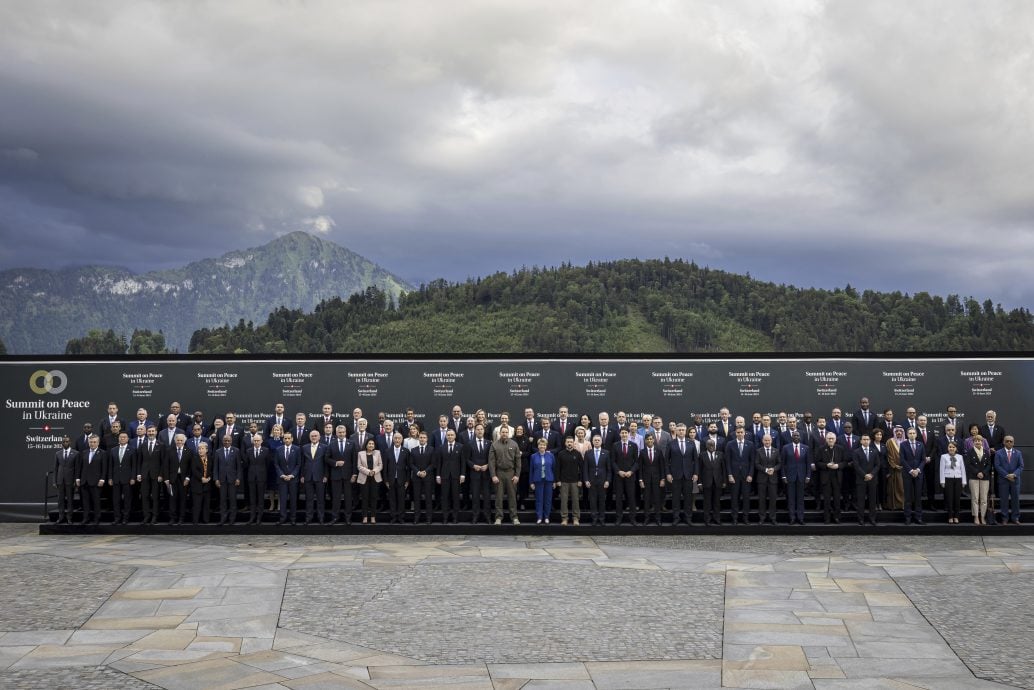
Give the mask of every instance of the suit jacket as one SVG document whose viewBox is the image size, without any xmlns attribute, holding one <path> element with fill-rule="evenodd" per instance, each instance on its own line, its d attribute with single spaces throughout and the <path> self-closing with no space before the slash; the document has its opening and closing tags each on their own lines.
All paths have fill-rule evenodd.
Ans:
<svg viewBox="0 0 1034 690">
<path fill-rule="evenodd" d="M 1004 446 L 1004 439 L 1006 432 L 1004 427 L 996 423 L 992 431 L 986 423 L 979 426 L 979 434 L 989 443 L 992 452 L 996 451 Z"/>
<path fill-rule="evenodd" d="M 157 437 L 158 442 L 166 446 L 170 447 L 174 446 L 174 439 L 176 434 L 183 432 L 177 427 L 170 429 L 166 428 L 159 431 L 158 430 Z"/>
<path fill-rule="evenodd" d="M 742 454 L 739 450 L 739 445 L 736 439 L 732 438 L 726 442 L 724 455 L 725 465 L 725 475 L 732 475 L 739 483 L 755 473 L 754 445 L 744 440 Z"/>
<path fill-rule="evenodd" d="M 917 438 L 916 445 L 916 449 L 913 450 L 912 443 L 908 441 L 902 443 L 900 449 L 900 462 L 905 473 L 909 472 L 914 469 L 919 469 L 922 475 L 925 458 L 925 446 Z"/>
<path fill-rule="evenodd" d="M 461 431 L 466 428 L 466 422 L 467 416 L 462 414 L 460 418 L 455 418 L 450 415 L 448 419 L 447 427 L 445 428 L 454 430 L 458 436 Z"/>
<path fill-rule="evenodd" d="M 193 422 L 192 416 L 182 411 L 177 416 L 175 426 L 182 431 L 188 429 Z M 166 419 L 169 414 L 161 415 L 158 421 L 158 425 L 159 433 L 167 427 L 167 423 Z"/>
<path fill-rule="evenodd" d="M 102 438 L 107 435 L 112 433 L 111 431 L 112 425 L 107 415 L 105 415 L 97 426 L 96 428 L 99 429 L 99 434 Z M 120 422 L 121 429 L 128 432 L 128 428 L 125 420 L 118 416 L 114 420 Z"/>
<path fill-rule="evenodd" d="M 977 474 L 983 474 L 983 480 L 990 480 L 995 458 L 994 454 L 985 451 L 980 458 L 974 449 L 970 448 L 964 455 L 964 460 L 966 476 L 971 480 L 977 480 Z"/>
<path fill-rule="evenodd" d="M 561 438 L 565 436 L 575 438 L 575 430 L 578 425 L 576 420 L 569 416 L 566 420 L 563 429 L 561 429 L 561 423 L 559 417 L 551 423 L 551 429 L 557 433 Z"/>
<path fill-rule="evenodd" d="M 652 435 L 655 439 L 655 448 L 664 455 L 667 453 L 672 437 L 670 433 L 662 429 L 659 433 L 655 431 L 650 431 L 645 435 Z M 637 444 L 641 447 L 640 448 L 644 447 L 644 443 Z"/>
<path fill-rule="evenodd" d="M 1002 481 L 1007 474 L 1014 474 L 1018 475 L 1024 470 L 1024 463 L 1022 454 L 1017 448 L 1013 448 L 1011 454 L 1005 448 L 1001 448 L 995 453 L 994 464 L 999 480 Z"/>
<path fill-rule="evenodd" d="M 326 447 L 324 458 L 326 469 L 325 475 L 332 481 L 341 480 L 349 480 L 358 473 L 356 466 L 357 449 L 354 443 L 346 438 L 343 442 L 343 447 L 340 439 L 334 438 Z M 337 466 L 338 461 L 345 462 L 341 467 Z"/>
<path fill-rule="evenodd" d="M 65 449 L 58 450 L 55 454 L 54 483 L 58 484 L 73 485 L 77 475 L 76 469 L 79 453 L 70 447 L 67 459 L 65 456 Z"/>
<path fill-rule="evenodd" d="M 926 436 L 925 440 L 922 431 L 917 426 L 917 441 L 923 443 L 924 447 L 924 457 L 929 458 L 933 458 L 937 448 L 937 439 L 931 426 L 927 425 L 925 429 Z"/>
<path fill-rule="evenodd" d="M 531 455 L 529 462 L 529 484 L 538 484 L 542 483 L 551 484 L 556 481 L 557 460 L 553 452 L 547 450 L 543 453 L 536 452 Z"/>
<path fill-rule="evenodd" d="M 299 476 L 307 482 L 322 482 L 325 476 L 325 456 L 328 450 L 327 446 L 320 442 L 316 445 L 314 453 L 312 444 L 308 442 L 300 446 L 301 460 L 302 464 Z"/>
<path fill-rule="evenodd" d="M 883 430 L 883 438 L 885 442 L 891 438 L 893 438 L 893 428 L 898 422 L 889 422 L 881 416 L 875 427 L 875 428 Z"/>
<path fill-rule="evenodd" d="M 773 446 L 767 450 L 762 446 L 755 448 L 755 457 L 754 462 L 757 474 L 756 481 L 763 482 L 767 482 L 771 484 L 778 484 L 782 466 L 779 450 Z M 774 470 L 773 475 L 768 475 L 765 470 L 770 468 Z"/>
<path fill-rule="evenodd" d="M 720 488 L 724 483 L 726 478 L 724 457 L 722 452 L 717 449 L 712 453 L 705 448 L 701 450 L 697 459 L 695 471 L 699 482 L 704 488 L 709 487 Z"/>
<path fill-rule="evenodd" d="M 278 481 L 283 481 L 280 477 L 284 475 L 292 475 L 296 482 L 300 476 L 301 466 L 301 453 L 298 446 L 292 443 L 289 448 L 285 445 L 277 450 L 274 459 Z"/>
<path fill-rule="evenodd" d="M 186 457 L 189 449 L 184 449 L 186 471 L 184 477 L 190 479 L 189 487 L 192 493 L 200 493 L 204 491 L 206 485 L 202 480 L 205 476 L 211 480 L 214 478 L 216 460 L 210 453 L 207 459 L 207 465 L 202 461 L 201 456 L 190 451 L 190 457 L 188 461 Z M 208 486 L 213 485 L 210 480 Z"/>
<path fill-rule="evenodd" d="M 384 452 L 393 445 L 393 440 L 389 437 L 387 437 L 383 434 L 377 434 L 375 437 L 376 445 L 376 449 L 380 451 L 383 457 Z"/>
<path fill-rule="evenodd" d="M 591 430 L 587 440 L 591 441 L 591 437 L 597 434 L 601 436 L 602 443 L 601 448 L 604 449 L 610 448 L 614 442 L 619 440 L 619 435 L 616 429 L 609 426 L 602 429 L 598 426 L 594 426 Z"/>
<path fill-rule="evenodd" d="M 801 442 L 808 446 L 812 457 L 816 455 L 819 450 L 826 445 L 825 435 L 829 432 L 828 428 L 820 430 L 815 426 L 810 437 L 805 437 L 802 433 Z"/>
<path fill-rule="evenodd" d="M 92 462 L 90 459 L 90 449 L 80 451 L 76 471 L 76 479 L 81 480 L 83 485 L 96 486 L 102 480 L 107 480 L 109 476 L 108 459 L 107 452 L 98 448 L 93 454 Z"/>
<path fill-rule="evenodd" d="M 396 448 L 393 446 L 382 453 L 382 458 L 384 466 L 383 474 L 386 481 L 390 484 L 397 480 L 407 484 L 410 480 L 410 451 L 402 445 L 397 449 L 398 457 L 396 460 Z"/>
<path fill-rule="evenodd" d="M 169 478 L 165 454 L 165 446 L 155 443 L 153 452 L 149 451 L 149 441 L 147 439 L 136 448 L 138 456 L 138 463 L 139 473 L 141 476 L 152 475 L 152 477 L 159 476 L 164 480 Z"/>
<path fill-rule="evenodd" d="M 537 442 L 539 438 L 545 438 L 547 441 L 547 451 L 555 451 L 560 445 L 560 437 L 559 433 L 551 429 L 544 430 L 541 428 L 535 431 L 532 437 L 534 439 L 533 443 L 533 447 L 537 448 Z"/>
<path fill-rule="evenodd" d="M 79 436 L 73 439 L 72 446 L 74 450 L 79 451 L 86 450 L 89 448 L 88 441 L 88 436 L 84 434 L 80 434 Z"/>
<path fill-rule="evenodd" d="M 229 449 L 219 448 L 213 453 L 208 454 L 215 459 L 215 468 L 210 470 L 212 477 L 221 483 L 227 483 L 232 484 L 242 478 L 242 458 L 240 450 L 231 446 Z"/>
<path fill-rule="evenodd" d="M 858 436 L 871 431 L 875 428 L 879 418 L 871 409 L 868 412 L 868 420 L 866 420 L 862 410 L 860 409 L 854 412 L 852 419 L 853 432 Z"/>
<path fill-rule="evenodd" d="M 863 482 L 865 474 L 872 474 L 875 480 L 879 476 L 880 460 L 880 453 L 870 444 L 867 454 L 863 447 L 860 446 L 853 452 L 852 463 L 856 476 L 857 482 Z"/>
<path fill-rule="evenodd" d="M 818 451 L 815 457 L 815 463 L 820 472 L 820 481 L 823 485 L 831 483 L 834 473 L 840 473 L 847 468 L 848 460 L 848 452 L 845 447 L 839 444 L 834 444 L 832 447 L 825 445 Z M 839 467 L 835 470 L 828 468 L 828 464 L 835 464 Z M 855 450 L 859 447 L 855 445 Z"/>
<path fill-rule="evenodd" d="M 665 470 L 665 459 L 659 448 L 655 445 L 652 451 L 652 460 L 650 456 L 650 449 L 646 447 L 640 449 L 639 454 L 638 465 L 639 479 L 644 482 L 650 482 L 657 483 L 664 478 Z"/>
<path fill-rule="evenodd" d="M 837 444 L 843 448 L 845 452 L 845 460 L 849 461 L 855 449 L 860 445 L 858 437 L 853 434 L 849 437 L 845 434 L 841 434 L 837 439 Z"/>
<path fill-rule="evenodd" d="M 596 456 L 596 450 L 591 448 L 584 453 L 583 458 L 584 459 L 582 477 L 583 482 L 590 482 L 596 485 L 612 481 L 613 475 L 613 465 L 610 454 L 603 447 L 599 451 L 599 458 L 597 463 Z"/>
<path fill-rule="evenodd" d="M 831 417 L 826 420 L 826 430 L 831 431 L 839 437 L 843 432 L 843 425 L 846 420 L 842 418 L 838 420 Z"/>
<path fill-rule="evenodd" d="M 936 447 L 935 452 L 938 457 L 948 453 L 948 443 L 954 441 L 957 447 L 957 451 L 961 456 L 965 450 L 963 440 L 957 433 L 950 437 L 943 434 L 936 438 Z"/>
<path fill-rule="evenodd" d="M 610 449 L 610 455 L 614 471 L 621 471 L 625 472 L 638 470 L 638 453 L 639 449 L 636 443 L 629 441 L 627 445 L 627 452 L 623 452 L 622 443 L 619 439 Z"/>
<path fill-rule="evenodd" d="M 447 440 L 443 439 L 442 429 L 439 427 L 436 428 L 428 432 L 428 444 L 435 449 L 441 445 L 447 443 Z M 444 430 L 447 431 L 448 427 Z"/>
<path fill-rule="evenodd" d="M 271 415 L 265 419 L 263 438 L 267 439 L 271 436 L 273 427 L 278 423 L 276 415 Z M 280 423 L 284 431 L 288 431 L 293 425 L 293 417 L 285 413 L 281 418 L 282 421 Z"/>
<path fill-rule="evenodd" d="M 811 479 L 811 457 L 809 447 L 802 442 L 799 446 L 800 458 L 795 458 L 795 448 L 793 444 L 783 446 L 780 450 L 783 478 L 788 482 L 805 481 Z"/>
<path fill-rule="evenodd" d="M 424 471 L 428 473 L 428 478 L 435 476 L 435 450 L 429 445 L 425 446 L 422 452 L 420 445 L 410 448 L 410 468 L 413 482 L 419 481 L 420 477 L 417 476 L 417 472 Z"/>
<path fill-rule="evenodd" d="M 467 474 L 473 473 L 473 465 L 485 466 L 488 465 L 488 456 L 492 444 L 488 437 L 481 439 L 481 449 L 479 452 L 476 438 L 471 439 L 468 444 L 469 450 L 467 457 Z"/>
<path fill-rule="evenodd" d="M 718 429 L 718 434 L 719 436 L 728 440 L 735 440 L 735 424 L 734 420 L 731 416 L 728 421 L 723 422 L 723 421 L 720 417 L 717 421 Z"/>
<path fill-rule="evenodd" d="M 196 453 L 201 442 L 208 443 L 210 447 L 209 449 L 210 453 L 218 447 L 213 446 L 213 442 L 207 437 L 203 435 L 199 437 L 194 437 L 192 434 L 187 436 L 185 445 L 191 448 Z"/>
<path fill-rule="evenodd" d="M 373 480 L 379 484 L 382 480 L 383 461 L 379 451 L 375 449 L 372 453 L 372 460 Z M 357 458 L 357 467 L 361 467 L 370 469 L 370 458 L 365 451 L 359 451 Z M 370 477 L 359 471 L 357 479 L 357 484 L 365 484 Z"/>
<path fill-rule="evenodd" d="M 120 460 L 120 446 L 117 445 L 108 451 L 110 479 L 113 484 L 128 485 L 130 480 L 135 480 L 139 472 L 138 461 L 139 463 L 137 452 L 127 445 Z"/>
<path fill-rule="evenodd" d="M 665 475 L 671 475 L 674 480 L 685 479 L 691 479 L 695 471 L 698 453 L 695 442 L 689 438 L 685 438 L 685 454 L 680 447 L 678 438 L 672 440 L 668 450 L 665 467 Z"/>
<path fill-rule="evenodd" d="M 268 465 L 271 452 L 268 447 L 260 446 L 257 458 L 255 455 L 255 451 L 253 447 L 246 450 L 243 454 L 243 471 L 248 482 L 266 482 L 268 475 Z"/>
<path fill-rule="evenodd" d="M 163 479 L 172 481 L 182 483 L 182 479 L 190 477 L 191 467 L 191 462 L 197 455 L 191 448 L 185 445 L 182 451 L 182 461 L 176 448 L 164 446 L 164 463 L 165 471 L 162 475 Z M 209 475 L 211 475 L 213 469 L 210 465 L 209 470 Z M 209 455 L 211 464 L 211 452 Z"/>
<path fill-rule="evenodd" d="M 243 441 L 245 429 L 242 424 L 235 423 L 232 429 L 231 436 L 231 446 L 240 449 Z M 222 448 L 223 438 L 228 432 L 229 427 L 225 425 L 217 431 L 215 440 L 217 448 Z"/>
<path fill-rule="evenodd" d="M 452 481 L 466 475 L 467 459 L 470 447 L 455 441 L 450 452 L 448 443 L 439 447 L 435 450 L 434 461 L 435 475 L 445 481 Z"/>
</svg>

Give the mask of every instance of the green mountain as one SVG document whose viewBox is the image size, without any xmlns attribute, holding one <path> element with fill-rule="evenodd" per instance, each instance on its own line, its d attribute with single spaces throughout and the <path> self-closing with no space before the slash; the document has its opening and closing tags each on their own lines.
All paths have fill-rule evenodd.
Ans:
<svg viewBox="0 0 1034 690">
<path fill-rule="evenodd" d="M 713 270 L 678 260 L 650 261 L 628 260 L 577 267 L 566 265 L 553 269 L 530 269 L 452 284 L 437 280 L 394 301 L 374 287 L 349 298 L 326 300 L 310 314 L 279 308 L 260 326 L 245 324 L 197 331 L 190 340 L 191 353 L 515 353 L 730 352 L 881 352 L 1034 350 L 1034 319 L 1026 308 L 1005 312 L 988 301 L 895 292 L 806 289 L 758 281 L 746 276 Z"/>
<path fill-rule="evenodd" d="M 185 352 L 191 335 L 200 328 L 247 320 L 263 320 L 277 307 L 308 311 L 322 301 L 375 287 L 394 298 L 410 288 L 404 281 L 344 247 L 303 232 L 294 232 L 255 248 L 233 251 L 216 258 L 206 259 L 175 269 L 136 274 L 122 268 L 82 267 L 63 270 L 17 269 L 0 272 L 0 337 L 11 353 L 64 353 L 67 341 L 85 335 L 90 329 L 113 330 L 128 337 L 139 328 L 163 333 L 169 349 Z"/>
</svg>

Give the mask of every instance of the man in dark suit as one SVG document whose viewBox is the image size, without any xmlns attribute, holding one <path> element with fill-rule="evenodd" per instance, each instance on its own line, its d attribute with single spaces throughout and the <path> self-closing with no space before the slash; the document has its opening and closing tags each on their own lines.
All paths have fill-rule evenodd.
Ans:
<svg viewBox="0 0 1034 690">
<path fill-rule="evenodd" d="M 235 414 L 231 412 L 227 412 L 225 416 L 225 425 L 216 432 L 216 443 L 219 448 L 223 447 L 222 436 L 227 435 L 231 437 L 231 446 L 240 450 L 245 429 L 243 425 L 237 422 Z"/>
<path fill-rule="evenodd" d="M 854 433 L 859 436 L 863 434 L 870 433 L 876 426 L 879 421 L 874 413 L 870 409 L 870 402 L 868 397 L 862 397 L 859 402 L 860 408 L 852 415 L 852 422 Z"/>
<path fill-rule="evenodd" d="M 357 449 L 354 443 L 347 438 L 347 428 L 342 423 L 335 428 L 336 438 L 328 445 L 325 455 L 325 460 L 331 493 L 330 518 L 335 522 L 343 520 L 347 525 L 351 525 L 353 510 L 353 484 L 357 482 L 358 471 L 356 463 Z M 342 499 L 344 503 L 344 512 L 342 517 Z"/>
<path fill-rule="evenodd" d="M 920 525 L 924 524 L 922 514 L 923 477 L 925 461 L 925 448 L 922 443 L 918 441 L 916 428 L 912 427 L 906 430 L 907 439 L 900 449 L 900 458 L 904 487 L 905 502 L 904 506 L 905 524 L 910 525 L 914 522 Z"/>
<path fill-rule="evenodd" d="M 838 438 L 843 432 L 843 425 L 845 421 L 842 417 L 842 412 L 840 408 L 834 407 L 831 412 L 831 414 L 827 421 L 826 427 L 828 431 L 832 431 Z"/>
<path fill-rule="evenodd" d="M 411 407 L 407 407 L 404 413 L 404 417 L 402 421 L 400 421 L 395 430 L 401 433 L 404 440 L 410 437 L 410 430 L 412 426 L 420 426 L 415 417 L 415 410 Z"/>
<path fill-rule="evenodd" d="M 388 498 L 390 517 L 390 524 L 398 524 L 402 522 L 405 511 L 405 502 L 410 473 L 409 464 L 410 451 L 403 446 L 403 435 L 397 431 L 393 433 L 392 445 L 382 455 L 384 467 L 383 476 Z"/>
<path fill-rule="evenodd" d="M 89 439 L 93 432 L 93 424 L 88 422 L 83 424 L 82 433 L 73 441 L 73 447 L 78 453 L 89 449 Z M 98 448 L 99 446 L 99 439 L 98 441 Z"/>
<path fill-rule="evenodd" d="M 215 450 L 203 442 L 198 453 L 193 452 L 185 443 L 185 438 L 181 433 L 176 436 L 176 445 L 172 451 L 178 460 L 184 467 L 184 477 L 181 489 L 182 495 L 191 494 L 191 506 L 192 524 L 196 527 L 199 523 L 208 524 L 211 511 L 211 497 L 216 458 Z M 185 512 L 185 504 L 181 504 L 180 510 Z"/>
<path fill-rule="evenodd" d="M 961 451 L 964 447 L 964 442 L 961 436 L 957 432 L 955 425 L 951 424 L 946 424 L 941 435 L 936 438 L 937 446 L 935 451 L 931 456 L 934 461 L 939 461 L 940 456 L 948 453 L 948 447 L 949 443 L 956 443 L 956 448 Z"/>
<path fill-rule="evenodd" d="M 421 431 L 418 437 L 419 444 L 410 449 L 410 460 L 411 478 L 413 486 L 414 510 L 414 524 L 419 523 L 423 515 L 427 524 L 431 523 L 433 511 L 435 472 L 434 450 L 428 443 L 428 432 Z"/>
<path fill-rule="evenodd" d="M 201 442 L 208 442 L 211 447 L 212 445 L 211 439 L 203 433 L 204 430 L 202 424 L 193 424 L 191 428 L 188 431 L 188 436 L 186 444 L 195 454 L 198 452 L 198 447 Z"/>
<path fill-rule="evenodd" d="M 935 506 L 935 494 L 939 486 L 939 455 L 935 456 L 938 446 L 936 436 L 928 423 L 928 418 L 924 415 L 918 415 L 917 420 L 917 441 L 924 446 L 924 478 L 925 506 L 932 511 Z"/>
<path fill-rule="evenodd" d="M 565 405 L 561 405 L 558 412 L 558 418 L 552 421 L 552 428 L 561 438 L 566 437 L 574 438 L 577 425 L 573 419 L 569 417 L 569 408 Z"/>
<path fill-rule="evenodd" d="M 453 405 L 451 412 L 451 416 L 448 421 L 447 426 L 448 429 L 452 429 L 458 437 L 459 433 L 466 427 L 466 421 L 460 405 Z"/>
<path fill-rule="evenodd" d="M 882 429 L 884 433 L 883 438 L 886 441 L 894 437 L 894 428 L 896 424 L 894 421 L 894 411 L 890 408 L 886 408 L 883 412 L 882 417 L 878 420 L 876 428 Z"/>
<path fill-rule="evenodd" d="M 157 522 L 159 511 L 160 497 L 166 490 L 165 482 L 168 477 L 166 468 L 165 447 L 157 443 L 157 428 L 149 425 L 146 429 L 146 439 L 135 448 L 138 458 L 138 473 L 137 480 L 140 485 L 143 516 L 143 523 L 152 525 Z"/>
<path fill-rule="evenodd" d="M 117 404 L 113 402 L 109 402 L 107 406 L 107 414 L 100 422 L 98 428 L 102 438 L 113 433 L 112 428 L 114 423 L 118 422 L 120 426 L 120 430 L 128 431 L 125 421 L 120 417 Z"/>
<path fill-rule="evenodd" d="M 652 434 L 644 437 L 644 448 L 640 450 L 638 466 L 639 486 L 642 492 L 644 503 L 644 524 L 648 525 L 651 521 L 659 527 L 661 523 L 662 495 L 665 478 L 664 474 L 666 461 L 656 444 L 656 437 Z"/>
<path fill-rule="evenodd" d="M 300 479 L 301 486 L 305 491 L 305 524 L 310 525 L 315 518 L 322 525 L 325 521 L 324 509 L 325 499 L 325 491 L 327 479 L 325 473 L 325 458 L 328 447 L 321 442 L 321 433 L 314 429 L 309 432 L 308 442 L 300 447 L 301 460 Z"/>
<path fill-rule="evenodd" d="M 440 498 L 443 524 L 458 524 L 458 516 L 460 508 L 460 489 L 466 478 L 467 455 L 470 448 L 456 441 L 456 432 L 450 427 L 446 434 L 446 443 L 437 449 L 434 461 L 436 482 L 441 488 Z"/>
<path fill-rule="evenodd" d="M 590 432 L 591 436 L 600 435 L 601 439 L 602 449 L 609 449 L 619 438 L 617 430 L 610 425 L 610 420 L 608 412 L 601 412 L 598 416 L 599 424 L 592 428 Z"/>
<path fill-rule="evenodd" d="M 964 427 L 962 422 L 957 415 L 957 406 L 953 404 L 948 404 L 946 408 L 946 417 L 942 425 L 941 430 L 942 437 L 945 433 L 946 427 L 951 426 L 955 429 L 956 433 L 961 436 Z M 957 447 L 961 454 L 963 447 L 962 442 L 959 442 Z"/>
<path fill-rule="evenodd" d="M 776 504 L 778 492 L 778 484 L 781 474 L 781 462 L 778 451 L 773 447 L 771 437 L 763 435 L 761 447 L 757 448 L 755 452 L 755 465 L 757 476 L 757 487 L 760 524 L 767 524 L 774 525 L 776 521 Z"/>
<path fill-rule="evenodd" d="M 742 427 L 736 429 L 734 438 L 728 439 L 725 446 L 725 473 L 730 492 L 730 509 L 733 525 L 740 523 L 749 524 L 750 491 L 754 478 L 754 446 L 749 442 L 745 440 L 745 431 Z"/>
<path fill-rule="evenodd" d="M 826 438 L 826 445 L 819 450 L 815 461 L 818 471 L 824 509 L 824 523 L 829 524 L 832 519 L 836 524 L 840 522 L 843 489 L 842 485 L 844 470 L 848 468 L 847 457 L 847 450 L 845 445 L 838 443 L 833 433 L 829 431 Z"/>
<path fill-rule="evenodd" d="M 541 417 L 539 428 L 535 430 L 531 437 L 533 447 L 537 447 L 537 440 L 543 437 L 547 442 L 547 451 L 554 453 L 558 450 L 561 445 L 561 439 L 560 434 L 552 429 L 550 425 L 550 420 L 546 417 Z"/>
<path fill-rule="evenodd" d="M 274 414 L 266 418 L 263 437 L 268 438 L 271 436 L 274 425 L 280 425 L 285 432 L 290 424 L 290 418 L 286 415 L 284 403 L 277 403 L 275 406 Z"/>
<path fill-rule="evenodd" d="M 876 515 L 877 491 L 880 472 L 880 454 L 871 448 L 869 433 L 864 433 L 860 439 L 860 445 L 854 452 L 852 463 L 855 474 L 855 495 L 858 525 L 865 525 L 866 503 L 868 503 L 868 523 L 876 527 Z"/>
<path fill-rule="evenodd" d="M 613 467 L 610 455 L 602 446 L 603 438 L 599 433 L 594 433 L 591 441 L 592 447 L 587 450 L 584 455 L 583 481 L 588 494 L 590 512 L 593 526 L 603 526 L 605 522 L 606 496 L 613 474 Z"/>
<path fill-rule="evenodd" d="M 118 445 L 119 439 L 119 434 L 122 433 L 122 426 L 120 420 L 115 420 L 110 432 L 106 434 L 102 433 L 100 435 L 100 449 L 107 451 Z"/>
<path fill-rule="evenodd" d="M 804 525 L 804 489 L 811 479 L 811 461 L 808 447 L 802 443 L 799 433 L 794 435 L 790 444 L 784 446 L 780 449 L 783 479 L 787 486 L 787 501 L 790 524 Z"/>
<path fill-rule="evenodd" d="M 280 505 L 280 518 L 277 525 L 285 525 L 289 520 L 292 525 L 297 523 L 299 479 L 301 468 L 301 454 L 297 446 L 293 442 L 294 438 L 292 432 L 288 432 L 283 435 L 284 446 L 277 450 L 274 461 L 278 478 L 278 485 Z"/>
<path fill-rule="evenodd" d="M 260 524 L 263 516 L 263 498 L 268 475 L 269 449 L 263 446 L 263 436 L 259 434 L 254 434 L 251 439 L 252 445 L 243 456 L 243 470 L 246 480 L 250 511 L 248 524 Z"/>
<path fill-rule="evenodd" d="M 170 427 L 170 420 L 172 423 L 170 428 L 177 428 L 181 431 L 185 431 L 192 425 L 193 421 L 190 415 L 182 411 L 181 403 L 173 401 L 170 405 L 169 411 L 165 416 L 161 416 L 159 420 L 159 434 Z"/>
<path fill-rule="evenodd" d="M 368 421 L 364 418 L 359 418 L 356 422 L 356 432 L 350 437 L 356 449 L 356 453 L 357 453 L 365 448 L 366 440 L 373 436 L 368 428 Z"/>
<path fill-rule="evenodd" d="M 176 425 L 177 417 L 171 414 L 162 420 L 161 427 L 158 432 L 158 441 L 163 445 L 170 448 L 174 446 L 176 434 L 183 432 Z"/>
<path fill-rule="evenodd" d="M 541 425 L 537 420 L 533 408 L 529 407 L 524 409 L 524 416 L 519 425 L 524 427 L 524 435 L 530 440 L 533 447 L 537 448 L 536 442 L 537 438 L 536 434 L 540 431 Z"/>
<path fill-rule="evenodd" d="M 693 522 L 695 480 L 693 479 L 698 456 L 696 442 L 686 437 L 687 428 L 685 424 L 681 423 L 676 426 L 676 435 L 669 447 L 664 470 L 666 480 L 671 491 L 672 527 L 682 523 L 692 526 Z"/>
<path fill-rule="evenodd" d="M 719 412 L 719 418 L 716 424 L 718 436 L 726 440 L 726 442 L 733 440 L 735 432 L 735 428 L 730 411 L 727 407 L 722 407 Z"/>
<path fill-rule="evenodd" d="M 720 500 L 724 478 L 724 464 L 722 455 L 718 452 L 716 438 L 710 437 L 703 441 L 704 448 L 697 460 L 693 478 L 694 483 L 698 481 L 702 485 L 704 525 L 720 525 Z"/>
<path fill-rule="evenodd" d="M 242 458 L 240 450 L 232 445 L 232 438 L 225 434 L 222 438 L 222 447 L 216 450 L 214 474 L 215 486 L 219 493 L 219 501 L 220 525 L 231 525 L 236 521 L 237 507 L 237 494 L 242 473 Z"/>
<path fill-rule="evenodd" d="M 376 449 L 381 452 L 382 457 L 393 444 L 394 426 L 392 421 L 386 419 L 381 426 L 384 430 L 376 435 L 375 439 L 376 443 Z"/>
<path fill-rule="evenodd" d="M 470 449 L 467 459 L 467 475 L 470 479 L 470 495 L 472 515 L 472 524 L 477 524 L 479 516 L 483 516 L 486 522 L 491 522 L 490 492 L 491 488 L 491 476 L 488 471 L 489 467 L 488 459 L 491 443 L 485 434 L 485 428 L 483 424 L 475 424 L 474 438 L 468 444 Z"/>
<path fill-rule="evenodd" d="M 707 433 L 700 439 L 702 448 L 706 449 L 708 440 L 714 441 L 715 445 L 715 450 L 719 455 L 720 457 L 724 455 L 725 439 L 719 436 L 717 430 L 717 423 L 711 421 L 707 426 Z"/>
<path fill-rule="evenodd" d="M 62 449 L 55 453 L 54 477 L 53 482 L 58 491 L 58 517 L 57 524 L 69 524 L 74 511 L 74 496 L 76 484 L 76 469 L 79 453 L 71 448 L 71 437 L 66 434 L 62 439 Z"/>
<path fill-rule="evenodd" d="M 165 464 L 168 474 L 166 485 L 172 492 L 169 498 L 169 525 L 181 525 L 186 513 L 187 497 L 192 491 L 189 480 L 194 469 L 193 461 L 198 456 L 186 444 L 186 438 L 181 430 L 174 436 L 174 443 L 172 447 L 164 446 Z M 207 501 L 208 490 L 201 491 L 201 501 Z M 208 468 L 207 472 L 210 479 L 212 468 Z M 208 509 L 205 513 L 206 523 L 208 516 Z M 208 482 L 202 482 L 207 486 Z"/>
<path fill-rule="evenodd" d="M 343 423 L 343 420 L 334 414 L 332 405 L 328 402 L 323 404 L 321 409 L 321 413 L 316 419 L 312 420 L 307 426 L 310 430 L 315 429 L 322 431 L 327 424 L 331 424 L 334 428 Z"/>
<path fill-rule="evenodd" d="M 612 480 L 614 485 L 613 494 L 616 512 L 615 524 L 620 526 L 624 519 L 624 507 L 627 500 L 631 514 L 631 526 L 637 526 L 637 508 L 635 492 L 636 477 L 638 470 L 638 460 L 639 450 L 637 444 L 631 441 L 628 429 L 622 428 L 619 433 L 619 440 L 612 446 L 610 455 L 613 466 Z"/>
<path fill-rule="evenodd" d="M 91 434 L 88 441 L 88 447 L 79 453 L 79 458 L 76 470 L 76 486 L 79 487 L 83 508 L 83 525 L 89 524 L 98 525 L 100 521 L 100 490 L 105 486 L 109 473 L 107 453 L 99 448 L 99 437 L 95 434 Z"/>
<path fill-rule="evenodd" d="M 127 432 L 120 432 L 118 439 L 118 443 L 108 451 L 110 470 L 110 479 L 112 494 L 112 501 L 114 524 L 127 524 L 131 513 L 133 500 L 132 496 L 139 471 L 137 453 L 129 447 L 129 440 Z"/>
</svg>

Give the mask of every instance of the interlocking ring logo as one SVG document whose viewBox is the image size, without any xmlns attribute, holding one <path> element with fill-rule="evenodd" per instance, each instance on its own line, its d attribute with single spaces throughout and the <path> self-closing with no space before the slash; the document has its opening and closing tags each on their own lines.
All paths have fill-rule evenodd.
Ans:
<svg viewBox="0 0 1034 690">
<path fill-rule="evenodd" d="M 35 393 L 41 395 L 47 393 L 58 395 L 63 392 L 67 386 L 68 382 L 67 376 L 63 371 L 57 370 L 46 371 L 44 370 L 37 370 L 31 374 L 29 381 L 30 389 Z"/>
</svg>

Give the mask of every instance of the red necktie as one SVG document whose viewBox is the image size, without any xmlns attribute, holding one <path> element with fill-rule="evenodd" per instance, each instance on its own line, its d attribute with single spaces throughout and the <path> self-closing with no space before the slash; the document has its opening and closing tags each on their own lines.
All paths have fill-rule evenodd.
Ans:
<svg viewBox="0 0 1034 690">
<path fill-rule="evenodd" d="M 627 455 L 627 444 L 623 444 L 623 455 Z"/>
<path fill-rule="evenodd" d="M 800 459 L 800 457 L 799 446 L 795 445 L 794 448 L 794 453 L 795 459 Z"/>
</svg>

